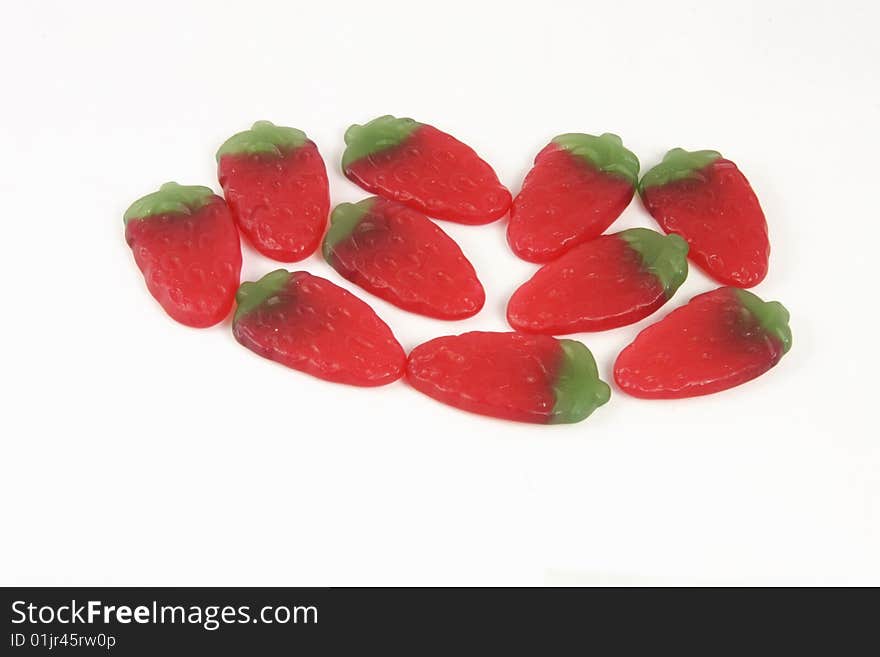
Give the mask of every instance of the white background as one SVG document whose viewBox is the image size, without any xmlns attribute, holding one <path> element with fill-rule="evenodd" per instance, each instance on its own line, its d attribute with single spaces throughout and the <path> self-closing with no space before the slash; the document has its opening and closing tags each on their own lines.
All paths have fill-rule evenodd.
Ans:
<svg viewBox="0 0 880 657">
<path fill-rule="evenodd" d="M 880 94 L 877 2 L 728 2 L 363 2 L 187 3 L 53 2 L 7 4 L 0 24 L 3 96 L 0 106 L 0 210 L 3 230 L 2 413 L 0 584 L 210 585 L 719 583 L 880 584 L 880 453 L 877 428 L 878 357 L 877 170 Z M 795 346 L 776 369 L 750 384 L 712 397 L 672 402 L 640 402 L 615 390 L 611 402 L 579 425 L 548 427 L 512 424 L 459 412 L 421 396 L 401 382 L 376 390 L 327 384 L 260 359 L 234 342 L 228 324 L 200 331 L 173 323 L 148 294 L 123 238 L 122 214 L 131 201 L 169 180 L 217 187 L 213 154 L 222 140 L 260 118 L 302 128 L 317 142 L 328 165 L 334 204 L 366 195 L 338 172 L 345 127 L 385 113 L 415 117 L 461 137 L 487 159 L 515 193 L 538 150 L 556 133 L 613 131 L 651 168 L 669 147 L 715 148 L 738 163 L 754 185 L 768 217 L 773 251 L 769 276 L 755 292 L 790 309 Z M 450 324 L 412 315 L 361 292 L 408 349 L 436 335 L 476 329 L 504 330 L 505 299 L 535 269 L 508 252 L 502 222 L 477 228 L 442 223 L 473 261 L 488 292 L 486 308 L 472 320 Z M 575 335 L 593 349 L 606 381 L 615 355 L 645 326 L 713 283 L 695 269 L 670 305 L 642 323 L 602 334 Z M 246 248 L 243 275 L 249 281 L 279 266 Z M 612 229 L 653 223 L 636 200 Z M 316 256 L 299 266 L 356 291 Z"/>
</svg>

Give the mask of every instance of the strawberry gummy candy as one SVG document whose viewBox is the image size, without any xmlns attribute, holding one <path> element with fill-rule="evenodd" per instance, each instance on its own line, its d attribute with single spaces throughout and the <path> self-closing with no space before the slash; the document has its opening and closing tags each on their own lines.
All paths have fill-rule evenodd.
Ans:
<svg viewBox="0 0 880 657">
<path fill-rule="evenodd" d="M 690 247 L 689 257 L 719 283 L 745 288 L 756 286 L 767 274 L 770 248 L 766 220 L 757 198 L 748 181 L 735 164 L 714 151 L 690 152 L 677 148 L 668 152 L 662 162 L 646 173 L 638 186 L 644 205 L 665 232 L 678 234 L 686 240 Z"/>
<path fill-rule="evenodd" d="M 134 202 L 124 214 L 125 237 L 144 276 L 149 291 L 172 318 L 185 325 L 202 328 L 217 324 L 229 314 L 238 285 L 242 260 L 238 231 L 224 200 L 205 186 L 182 186 L 170 181 L 158 190 Z"/>
<path fill-rule="evenodd" d="M 315 251 L 323 234 L 329 210 L 329 187 L 324 163 L 316 146 L 300 129 L 276 126 L 269 121 L 257 121 L 249 131 L 238 133 L 227 140 L 217 152 L 218 176 L 233 215 L 242 231 L 258 251 L 270 258 L 286 262 L 300 261 Z"/>
<path fill-rule="evenodd" d="M 513 333 L 471 332 L 460 335 L 440 337 L 420 345 L 411 352 L 407 365 L 407 379 L 414 388 L 439 401 L 470 412 L 516 421 L 545 424 L 576 423 L 588 417 L 594 410 L 609 400 L 610 387 L 599 379 L 595 361 L 590 351 L 581 343 L 573 340 L 558 340 L 549 336 Z"/>
<path fill-rule="evenodd" d="M 465 224 L 484 224 L 499 219 L 507 212 L 511 202 L 510 193 L 499 181 L 493 169 L 469 147 L 451 136 L 429 125 L 416 122 L 412 119 L 387 115 L 376 118 L 364 125 L 352 125 L 345 133 L 346 148 L 342 160 L 342 168 L 347 177 L 371 193 L 403 203 L 429 216 Z"/>
<path fill-rule="evenodd" d="M 233 321 L 233 334 L 242 345 L 266 358 L 329 381 L 362 386 L 377 386 L 390 383 L 402 376 L 405 366 L 405 353 L 389 328 L 368 305 L 350 293 L 327 280 L 302 271 L 291 273 L 281 268 L 266 275 L 258 281 L 243 283 L 236 296 L 237 306 Z"/>
<path fill-rule="evenodd" d="M 331 216 L 331 226 L 325 238 L 323 251 L 326 259 L 341 275 L 387 301 L 407 310 L 435 318 L 453 320 L 472 316 L 482 308 L 485 298 L 484 291 L 471 264 L 450 237 L 422 213 L 393 201 L 371 197 L 355 204 L 343 203 L 336 207 Z"/>
<path fill-rule="evenodd" d="M 649 316 L 667 302 L 686 278 L 688 270 L 686 256 L 688 248 L 686 242 L 676 234 L 666 236 L 646 228 L 636 228 L 609 235 L 605 235 L 580 245 L 543 267 L 514 293 L 509 302 L 507 313 L 509 323 L 514 329 L 532 333 L 564 334 L 585 331 L 600 331 L 630 324 Z"/>
<path fill-rule="evenodd" d="M 737 386 L 759 376 L 777 364 L 792 345 L 788 311 L 777 301 L 765 302 L 751 292 L 733 287 L 723 287 L 697 296 L 645 329 L 619 354 L 614 367 L 614 377 L 619 387 L 630 395 L 643 398 L 670 399 L 709 394 Z"/>
<path fill-rule="evenodd" d="M 516 255 L 526 260 L 541 263 L 550 261 L 575 246 L 598 236 L 611 225 L 629 204 L 634 194 L 639 172 L 639 161 L 633 153 L 625 148 L 617 135 L 606 133 L 599 136 L 574 133 L 556 136 L 538 155 L 511 207 L 507 241 Z"/>
</svg>

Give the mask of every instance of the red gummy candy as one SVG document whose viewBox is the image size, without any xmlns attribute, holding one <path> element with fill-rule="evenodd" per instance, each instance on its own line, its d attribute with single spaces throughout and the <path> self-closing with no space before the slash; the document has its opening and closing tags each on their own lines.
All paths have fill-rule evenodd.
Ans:
<svg viewBox="0 0 880 657">
<path fill-rule="evenodd" d="M 624 147 L 618 136 L 606 133 L 598 137 L 584 134 L 565 134 L 557 136 L 538 155 L 511 207 L 507 238 L 514 253 L 521 258 L 534 262 L 548 262 L 575 246 L 598 236 L 612 224 L 629 204 L 633 196 L 638 176 L 639 162 L 635 155 Z"/>
<path fill-rule="evenodd" d="M 614 234 L 602 236 L 576 247 L 556 260 L 544 266 L 515 292 L 508 303 L 507 314 L 509 324 L 515 329 L 531 333 L 564 334 L 585 331 L 599 331 L 626 325 L 643 319 L 661 307 L 675 292 L 687 276 L 687 244 L 677 235 L 666 236 L 644 228 L 635 228 Z"/>
<path fill-rule="evenodd" d="M 269 258 L 286 262 L 299 261 L 313 253 L 319 244 L 325 228 L 329 209 L 329 186 L 324 163 L 315 144 L 299 129 L 276 126 L 267 121 L 257 121 L 250 130 L 234 135 L 222 145 L 217 154 L 219 180 L 233 215 L 242 231 L 258 251 Z"/>
<path fill-rule="evenodd" d="M 126 240 L 145 279 L 149 291 L 172 318 L 183 324 L 198 328 L 211 326 L 223 320 L 231 309 L 239 280 L 242 259 L 238 232 L 224 200 L 204 186 L 182 186 L 170 181 L 157 191 L 142 198 L 131 205 L 124 215 Z"/>
<path fill-rule="evenodd" d="M 661 163 L 645 174 L 638 187 L 645 206 L 665 232 L 678 234 L 689 243 L 691 259 L 716 280 L 724 284 L 745 288 L 752 287 L 762 281 L 767 274 L 770 249 L 766 220 L 758 200 L 746 178 L 733 163 L 714 151 L 689 152 L 678 148 L 668 152 Z"/>
<path fill-rule="evenodd" d="M 778 301 L 765 302 L 751 292 L 731 287 L 724 287 L 694 297 L 688 303 L 642 331 L 633 342 L 622 351 L 615 362 L 614 377 L 617 385 L 628 394 L 641 398 L 670 399 L 709 394 L 736 386 L 755 378 L 773 367 L 790 348 L 792 339 L 788 323 L 789 313 Z"/>
<path fill-rule="evenodd" d="M 291 273 L 280 268 L 255 282 L 243 282 L 236 296 L 237 306 L 233 322 L 233 335 L 243 346 L 266 358 L 329 381 L 361 386 L 378 386 L 390 383 L 401 377 L 405 368 L 406 355 L 389 328 L 368 305 L 350 293 L 327 280 L 302 271 Z"/>
<path fill-rule="evenodd" d="M 440 337 L 418 346 L 411 352 L 407 365 L 407 379 L 414 388 L 439 401 L 467 411 L 509 420 L 546 424 L 579 422 L 609 400 L 610 388 L 599 379 L 595 361 L 589 350 L 581 343 L 571 340 L 560 340 L 547 336 L 511 333 L 471 332 L 460 335 Z"/>
<path fill-rule="evenodd" d="M 355 204 L 343 203 L 335 208 L 331 217 L 331 226 L 325 238 L 323 252 L 327 262 L 343 276 L 374 294 L 406 310 L 441 319 L 462 319 L 476 314 L 484 305 L 485 293 L 472 266 L 452 239 L 422 213 L 395 202 L 373 196 Z"/>
<path fill-rule="evenodd" d="M 369 192 L 403 203 L 429 216 L 465 224 L 484 224 L 498 219 L 506 213 L 511 203 L 510 193 L 499 181 L 493 169 L 469 147 L 451 136 L 429 125 L 418 123 L 411 119 L 387 115 L 375 119 L 364 125 L 353 125 L 345 133 L 346 150 L 343 155 L 342 166 L 346 176 Z"/>
</svg>

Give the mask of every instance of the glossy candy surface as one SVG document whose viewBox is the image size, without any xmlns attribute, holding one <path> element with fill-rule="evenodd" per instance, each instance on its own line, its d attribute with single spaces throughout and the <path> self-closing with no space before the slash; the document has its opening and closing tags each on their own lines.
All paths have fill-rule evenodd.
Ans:
<svg viewBox="0 0 880 657">
<path fill-rule="evenodd" d="M 614 222 L 631 201 L 638 180 L 639 162 L 635 155 L 624 147 L 619 137 L 609 133 L 598 136 L 574 133 L 556 136 L 537 156 L 533 167 L 526 177 L 520 192 L 513 201 L 507 236 L 513 252 L 519 257 L 532 262 L 548 262 L 575 246 L 600 235 Z"/>
<path fill-rule="evenodd" d="M 377 386 L 390 383 L 402 376 L 405 367 L 406 355 L 389 328 L 366 303 L 331 282 L 303 271 L 290 273 L 282 269 L 268 274 L 258 281 L 243 283 L 236 296 L 237 306 L 233 322 L 233 334 L 240 343 L 261 356 L 328 381 L 361 386 Z"/>
<path fill-rule="evenodd" d="M 555 335 L 586 331 L 599 331 L 626 325 L 643 319 L 661 307 L 675 292 L 687 276 L 687 244 L 677 235 L 666 236 L 644 228 L 635 228 L 614 234 L 602 236 L 580 245 L 538 270 L 532 278 L 517 289 L 508 303 L 507 314 L 509 324 L 516 330 Z"/>
<path fill-rule="evenodd" d="M 250 130 L 236 134 L 223 144 L 217 154 L 219 180 L 233 215 L 244 234 L 258 251 L 269 258 L 286 262 L 300 261 L 315 251 L 323 235 L 329 210 L 329 186 L 324 163 L 316 146 L 301 130 L 277 126 L 267 121 L 257 121 Z"/>
<path fill-rule="evenodd" d="M 509 420 L 546 424 L 580 422 L 610 398 L 610 387 L 600 380 L 592 354 L 583 344 L 572 340 L 560 340 L 547 336 L 511 333 L 471 332 L 460 335 L 440 337 L 418 346 L 411 352 L 407 365 L 407 379 L 414 388 L 439 401 L 467 411 Z"/>
<path fill-rule="evenodd" d="M 324 240 L 323 252 L 327 262 L 343 276 L 374 294 L 406 310 L 441 319 L 462 319 L 476 314 L 482 307 L 485 300 L 484 291 L 471 264 L 454 241 L 425 215 L 399 203 L 371 196 L 355 204 L 343 203 L 335 208 L 331 217 L 331 226 Z"/>
<path fill-rule="evenodd" d="M 157 191 L 138 200 L 129 207 L 124 216 L 126 240 L 132 250 L 137 265 L 143 274 L 149 291 L 172 318 L 183 324 L 198 328 L 211 326 L 223 320 L 231 309 L 239 280 L 242 259 L 238 231 L 223 199 L 206 187 L 184 186 L 169 181 Z"/>
<path fill-rule="evenodd" d="M 510 193 L 499 181 L 493 169 L 469 147 L 451 136 L 431 126 L 408 119 L 386 115 L 375 119 L 364 125 L 352 125 L 345 133 L 346 150 L 343 155 L 342 168 L 347 177 L 371 193 L 403 203 L 431 217 L 467 224 L 484 224 L 499 219 L 507 212 L 511 202 Z"/>
<path fill-rule="evenodd" d="M 742 288 L 752 287 L 763 280 L 768 270 L 770 248 L 766 220 L 757 198 L 746 178 L 733 163 L 714 151 L 689 152 L 682 149 L 673 149 L 667 153 L 662 162 L 644 175 L 638 188 L 645 206 L 665 232 L 679 234 L 690 246 L 690 258 L 718 282 Z"/>
<path fill-rule="evenodd" d="M 788 325 L 789 313 L 778 301 L 765 302 L 752 293 L 732 287 L 723 287 L 697 296 L 656 323 L 646 328 L 618 356 L 614 369 L 614 380 L 622 390 L 636 397 L 662 399 L 682 398 L 718 392 L 741 384 L 759 376 L 774 366 L 790 348 L 792 340 Z"/>
</svg>

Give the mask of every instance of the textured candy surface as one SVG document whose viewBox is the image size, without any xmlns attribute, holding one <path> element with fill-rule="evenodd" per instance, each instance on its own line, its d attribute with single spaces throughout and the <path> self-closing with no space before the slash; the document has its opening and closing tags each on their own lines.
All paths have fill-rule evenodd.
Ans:
<svg viewBox="0 0 880 657">
<path fill-rule="evenodd" d="M 592 354 L 579 342 L 543 336 L 513 333 L 471 332 L 456 336 L 440 337 L 418 346 L 410 354 L 407 365 L 407 378 L 413 387 L 431 397 L 449 405 L 472 412 L 510 420 L 537 423 L 569 423 L 581 421 L 610 398 L 610 388 L 600 380 Z"/>
<path fill-rule="evenodd" d="M 467 224 L 484 224 L 498 219 L 506 213 L 511 203 L 510 193 L 500 182 L 491 167 L 468 146 L 432 126 L 390 116 L 382 116 L 364 125 L 352 125 L 345 134 L 346 150 L 343 156 L 343 170 L 346 176 L 371 193 L 403 203 L 431 217 Z"/>
<path fill-rule="evenodd" d="M 256 282 L 243 283 L 236 297 L 237 307 L 233 323 L 233 335 L 243 346 L 266 358 L 326 380 L 362 386 L 377 386 L 390 383 L 402 376 L 405 367 L 406 355 L 389 328 L 366 303 L 331 282 L 303 271 L 290 273 L 285 270 L 275 270 Z"/>
<path fill-rule="evenodd" d="M 631 395 L 644 398 L 669 399 L 709 394 L 736 386 L 755 378 L 773 367 L 791 347 L 791 334 L 788 324 L 788 311 L 778 302 L 764 302 L 752 293 L 731 287 L 724 287 L 697 296 L 656 323 L 643 330 L 632 343 L 623 350 L 615 363 L 614 376 L 618 386 Z"/>
<path fill-rule="evenodd" d="M 125 214 L 125 236 L 150 292 L 173 319 L 188 326 L 203 328 L 219 323 L 229 314 L 238 285 L 242 260 L 238 232 L 224 200 L 207 188 L 166 183 L 160 190 L 135 202 Z"/>
<path fill-rule="evenodd" d="M 233 215 L 242 231 L 257 250 L 267 257 L 286 262 L 299 261 L 314 252 L 321 240 L 329 211 L 329 189 L 325 166 L 316 146 L 302 131 L 277 126 L 261 120 L 250 130 L 233 136 L 218 150 L 218 177 Z"/>
<path fill-rule="evenodd" d="M 690 245 L 690 258 L 716 280 L 724 284 L 745 288 L 757 285 L 767 274 L 770 248 L 766 220 L 757 198 L 745 177 L 732 162 L 713 151 L 688 152 L 681 149 L 673 149 L 664 158 L 663 162 L 646 174 L 640 184 L 640 193 L 645 206 L 665 232 L 681 235 Z"/>
<path fill-rule="evenodd" d="M 600 136 L 573 134 L 558 136 L 537 155 L 533 167 L 526 177 L 521 190 L 512 203 L 507 238 L 514 253 L 521 258 L 534 262 L 548 262 L 573 247 L 599 235 L 612 224 L 629 204 L 634 194 L 639 167 L 638 159 L 622 145 L 619 137 L 607 133 Z"/>
<path fill-rule="evenodd" d="M 687 276 L 687 244 L 680 237 L 673 235 L 665 236 L 645 228 L 636 228 L 614 234 L 602 236 L 580 245 L 538 270 L 532 278 L 517 289 L 508 303 L 507 314 L 509 324 L 516 330 L 557 335 L 585 331 L 599 331 L 626 325 L 640 320 L 657 310 L 671 297 Z"/>
<path fill-rule="evenodd" d="M 325 258 L 341 275 L 374 294 L 406 310 L 441 319 L 462 319 L 476 314 L 484 304 L 485 294 L 472 265 L 451 238 L 422 213 L 393 201 L 372 197 L 355 204 L 343 203 L 334 209 L 323 249 Z"/>
</svg>

